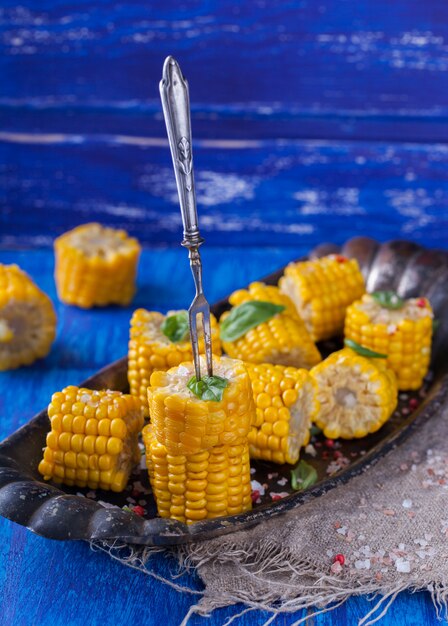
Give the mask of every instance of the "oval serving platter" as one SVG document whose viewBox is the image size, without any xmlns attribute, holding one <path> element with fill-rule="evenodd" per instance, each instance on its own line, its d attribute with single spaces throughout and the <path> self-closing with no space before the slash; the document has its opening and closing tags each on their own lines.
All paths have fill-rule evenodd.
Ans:
<svg viewBox="0 0 448 626">
<path fill-rule="evenodd" d="M 422 388 L 416 392 L 400 394 L 399 406 L 389 421 L 376 434 L 354 441 L 327 441 L 318 433 L 313 435 L 310 448 L 300 456 L 317 470 L 318 482 L 303 491 L 292 491 L 290 478 L 291 466 L 251 461 L 254 510 L 235 516 L 201 521 L 189 526 L 173 520 L 158 518 L 143 461 L 131 477 L 127 489 L 121 494 L 60 486 L 43 483 L 37 470 L 49 425 L 46 409 L 0 444 L 0 514 L 38 534 L 52 539 L 119 540 L 134 544 L 169 545 L 202 540 L 254 526 L 262 521 L 285 513 L 349 480 L 367 469 L 439 411 L 448 393 L 448 374 L 446 368 L 448 352 L 448 252 L 428 250 L 408 241 L 396 241 L 380 244 L 366 237 L 356 237 L 341 247 L 326 243 L 314 249 L 310 256 L 314 258 L 334 252 L 358 259 L 369 291 L 392 288 L 402 297 L 427 296 L 432 304 L 438 324 L 433 344 L 432 369 Z M 128 391 L 125 357 L 100 371 L 81 385 L 95 389 L 107 388 Z M 217 317 L 229 306 L 227 300 L 222 300 L 211 307 Z M 325 354 L 339 348 L 340 344 L 336 340 L 319 346 Z M 261 280 L 275 285 L 282 273 L 282 269 Z M 139 505 L 146 511 L 143 517 L 121 507 Z"/>
</svg>

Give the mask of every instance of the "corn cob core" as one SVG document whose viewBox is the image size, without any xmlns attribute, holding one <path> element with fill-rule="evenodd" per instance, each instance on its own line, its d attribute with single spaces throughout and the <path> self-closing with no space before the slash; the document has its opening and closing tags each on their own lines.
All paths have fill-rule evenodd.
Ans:
<svg viewBox="0 0 448 626">
<path fill-rule="evenodd" d="M 176 311 L 169 311 L 166 316 L 158 312 L 151 312 L 144 309 L 138 309 L 133 314 L 130 326 L 130 337 L 128 357 L 128 377 L 131 394 L 139 398 L 145 411 L 145 415 L 149 415 L 148 400 L 148 390 L 151 374 L 157 370 L 165 371 L 183 362 L 193 360 L 192 348 L 189 338 L 184 341 L 173 342 L 163 334 L 161 327 L 166 317 L 176 313 Z M 211 314 L 212 347 L 213 353 L 219 356 L 221 352 L 221 344 L 219 338 L 219 328 L 215 317 Z M 204 341 L 201 327 L 199 334 L 199 351 L 204 354 Z"/>
<path fill-rule="evenodd" d="M 289 264 L 285 270 L 284 276 L 279 281 L 280 290 L 291 298 L 295 305 L 314 341 L 320 341 L 342 333 L 344 325 L 344 320 L 347 306 L 360 297 L 365 291 L 364 280 L 356 259 L 348 259 L 339 255 L 330 255 L 313 261 L 298 262 Z"/>
<path fill-rule="evenodd" d="M 143 416 L 139 401 L 132 396 L 115 391 L 97 391 L 70 386 L 53 395 L 48 410 L 51 426 L 51 430 L 47 437 L 43 458 L 38 468 L 44 479 L 73 486 L 105 489 L 120 492 L 125 488 L 133 465 L 141 459 L 138 444 L 138 435 L 143 426 Z"/>
<path fill-rule="evenodd" d="M 28 275 L 16 265 L 0 265 L 0 371 L 16 368 L 23 365 L 28 365 L 48 354 L 56 333 L 56 315 L 50 298 L 38 288 Z"/>
<path fill-rule="evenodd" d="M 414 298 L 406 300 L 402 308 L 392 310 L 381 306 L 371 295 L 365 294 L 361 299 L 353 303 L 347 310 L 345 326 L 345 336 L 363 346 L 387 355 L 387 365 L 396 373 L 399 390 L 419 389 L 428 371 L 431 353 L 432 323 L 433 313 L 428 300 L 424 298 Z"/>
<path fill-rule="evenodd" d="M 188 524 L 204 519 L 238 514 L 251 509 L 251 491 L 249 453 L 247 441 L 236 445 L 220 445 L 189 455 L 169 455 L 165 446 L 158 442 L 154 434 L 153 428 L 150 424 L 143 429 L 143 439 L 145 444 L 147 466 L 151 484 L 157 504 L 158 512 L 161 517 L 169 517 Z"/>
<path fill-rule="evenodd" d="M 78 227 L 64 234 L 54 241 L 56 260 L 55 277 L 58 294 L 61 301 L 84 308 L 114 304 L 126 305 L 130 303 L 135 293 L 135 281 L 138 261 L 140 253 L 140 246 L 136 239 L 129 237 L 125 231 L 104 227 L 96 223 L 90 223 Z"/>
<path fill-rule="evenodd" d="M 149 409 L 155 436 L 158 442 L 165 446 L 170 455 L 188 455 L 195 454 L 219 445 L 239 445 L 245 442 L 253 420 L 255 411 L 250 380 L 246 369 L 242 362 L 227 358 L 215 356 L 213 360 L 213 374 L 225 378 L 229 381 L 223 393 L 221 401 L 205 401 L 198 398 L 188 389 L 187 384 L 194 374 L 194 365 L 190 362 L 184 363 L 165 372 L 157 371 L 152 374 L 148 391 Z M 201 372 L 207 372 L 205 358 L 200 356 Z"/>
<path fill-rule="evenodd" d="M 319 406 L 317 398 L 317 387 L 314 380 L 306 370 L 269 364 L 261 364 L 257 365 L 245 363 L 246 367 L 251 379 L 256 408 L 256 420 L 251 429 L 249 436 L 250 452 L 251 458 L 267 460 L 282 464 L 287 463 L 294 464 L 299 460 L 300 449 L 308 444 L 310 437 L 310 430 L 311 422 L 316 416 Z"/>
<path fill-rule="evenodd" d="M 325 360 L 312 369 L 310 373 L 317 383 L 320 408 L 315 419 L 316 424 L 323 430 L 325 436 L 331 439 L 340 438 L 346 439 L 359 438 L 376 431 L 387 421 L 397 406 L 397 388 L 395 374 L 386 367 L 383 359 L 366 359 L 348 348 L 333 353 Z"/>
<path fill-rule="evenodd" d="M 245 335 L 233 342 L 222 342 L 224 350 L 230 357 L 253 363 L 271 363 L 297 367 L 310 368 L 321 360 L 320 354 L 307 331 L 304 323 L 298 315 L 291 300 L 275 286 L 269 286 L 259 282 L 250 284 L 248 290 L 238 290 L 230 296 L 229 301 L 232 306 L 238 306 L 249 301 L 263 301 L 285 306 L 285 310 L 277 314 L 270 319 L 249 330 Z M 224 320 L 228 313 L 224 313 L 220 320 Z"/>
</svg>

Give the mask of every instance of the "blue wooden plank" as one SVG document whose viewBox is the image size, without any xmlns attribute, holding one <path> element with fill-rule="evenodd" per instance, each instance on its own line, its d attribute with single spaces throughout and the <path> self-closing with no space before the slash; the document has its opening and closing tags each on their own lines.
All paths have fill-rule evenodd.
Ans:
<svg viewBox="0 0 448 626">
<path fill-rule="evenodd" d="M 121 565 L 102 553 L 93 553 L 86 544 L 78 542 L 60 543 L 43 539 L 10 522 L 0 519 L 0 612 L 2 626 L 122 626 L 139 623 L 149 626 L 179 624 L 195 599 L 188 593 L 181 594 L 153 579 Z M 163 309 L 185 305 L 191 298 L 191 283 L 185 250 L 167 250 L 144 251 L 139 277 L 139 291 L 133 306 L 125 309 L 110 308 L 83 312 L 56 303 L 59 319 L 58 337 L 51 356 L 31 367 L 0 374 L 0 439 L 25 422 L 46 404 L 51 393 L 65 384 L 76 383 L 109 360 L 120 357 L 126 348 L 128 320 L 133 307 L 145 306 Z M 211 248 L 204 247 L 205 286 L 210 299 L 215 299 L 265 273 L 277 268 L 291 259 L 292 251 L 287 249 Z M 427 593 L 401 594 L 387 617 L 380 622 L 386 626 L 415 626 L 439 624 Z M 16 262 L 31 274 L 42 288 L 55 298 L 52 253 L 48 250 L 15 252 L 0 250 L 0 263 Z M 366 597 L 357 597 L 333 613 L 316 617 L 308 623 L 316 626 L 339 624 L 354 626 L 372 605 Z M 217 626 L 240 611 L 242 606 L 218 610 L 211 619 L 193 617 L 191 626 Z M 157 555 L 153 564 L 158 575 L 169 576 L 176 570 L 173 560 Z M 238 626 L 261 624 L 270 615 L 258 611 L 238 619 Z M 200 583 L 194 576 L 185 575 L 175 581 L 194 590 L 200 589 Z M 287 626 L 307 613 L 301 612 L 279 618 L 276 623 Z"/>
<path fill-rule="evenodd" d="M 214 0 L 196 0 L 180 6 L 176 0 L 148 4 L 143 0 L 125 2 L 45 0 L 37 4 L 32 0 L 4 0 L 0 14 L 0 99 L 6 109 L 20 104 L 62 114 L 67 107 L 102 110 L 106 118 L 122 112 L 123 132 L 134 122 L 142 135 L 140 112 L 149 117 L 159 110 L 157 88 L 164 56 L 176 53 L 190 81 L 197 119 L 206 118 L 209 122 L 196 128 L 204 137 L 225 130 L 224 136 L 246 136 L 246 119 L 255 121 L 253 129 L 262 136 L 272 136 L 271 116 L 277 129 L 284 128 L 277 136 L 352 137 L 354 132 L 363 137 L 446 138 L 446 121 L 448 117 L 448 87 L 445 77 L 448 61 L 446 46 L 448 30 L 445 0 L 412 1 L 346 0 L 335 3 L 330 0 L 283 0 L 225 3 Z M 50 116 L 43 118 L 35 114 L 35 128 L 53 128 Z M 15 117 L 14 126 L 20 116 L 17 110 L 8 112 Z M 209 124 L 214 116 L 219 122 Z"/>
<path fill-rule="evenodd" d="M 448 225 L 448 149 L 442 144 L 392 144 L 377 142 L 239 141 L 215 142 L 201 140 L 195 143 L 196 180 L 201 227 L 209 245 L 219 245 L 226 241 L 239 245 L 311 246 L 326 240 L 341 241 L 353 235 L 369 233 L 373 226 L 380 240 L 406 236 L 445 248 Z M 145 244 L 177 244 L 181 236 L 181 221 L 170 155 L 165 143 L 157 139 L 114 136 L 55 136 L 4 134 L 0 136 L 0 209 L 0 242 L 4 245 L 51 245 L 53 237 L 80 223 L 94 220 L 126 228 Z"/>
</svg>

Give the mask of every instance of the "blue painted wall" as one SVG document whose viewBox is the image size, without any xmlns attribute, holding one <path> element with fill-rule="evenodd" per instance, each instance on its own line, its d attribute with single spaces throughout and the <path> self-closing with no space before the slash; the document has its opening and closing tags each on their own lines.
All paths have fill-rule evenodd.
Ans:
<svg viewBox="0 0 448 626">
<path fill-rule="evenodd" d="M 146 244 L 174 244 L 180 240 L 180 223 L 157 88 L 165 55 L 175 54 L 188 78 L 192 99 L 194 146 L 202 227 L 210 246 L 224 242 L 251 245 L 312 245 L 323 239 L 342 239 L 357 232 L 366 232 L 373 219 L 385 226 L 379 237 L 405 236 L 443 246 L 441 226 L 446 229 L 448 106 L 448 6 L 445 0 L 337 0 L 223 2 L 216 0 L 175 1 L 49 0 L 3 0 L 0 15 L 0 245 L 48 246 L 55 235 L 83 221 L 94 220 L 126 226 Z"/>
</svg>

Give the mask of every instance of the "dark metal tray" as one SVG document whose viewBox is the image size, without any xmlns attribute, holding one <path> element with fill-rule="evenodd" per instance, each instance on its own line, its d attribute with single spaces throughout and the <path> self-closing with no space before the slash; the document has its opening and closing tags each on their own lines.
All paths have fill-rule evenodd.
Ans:
<svg viewBox="0 0 448 626">
<path fill-rule="evenodd" d="M 309 256 L 316 257 L 335 251 L 358 259 L 367 282 L 367 290 L 394 289 L 403 297 L 426 295 L 432 303 L 438 323 L 433 349 L 432 371 L 419 392 L 400 394 L 399 407 L 390 420 L 376 433 L 362 439 L 345 442 L 328 442 L 318 434 L 313 437 L 310 452 L 301 456 L 317 469 L 319 480 L 314 486 L 299 492 L 292 491 L 290 484 L 290 467 L 261 462 L 251 462 L 254 492 L 254 507 L 252 511 L 235 516 L 201 521 L 188 527 L 178 521 L 157 518 L 145 468 L 138 468 L 131 478 L 128 488 L 121 494 L 51 485 L 42 482 L 37 470 L 49 425 L 46 409 L 0 444 L 0 514 L 40 535 L 53 539 L 118 540 L 141 544 L 167 545 L 202 540 L 253 526 L 264 520 L 281 514 L 321 495 L 365 470 L 402 441 L 439 410 L 448 392 L 448 376 L 445 365 L 448 360 L 448 252 L 427 250 L 409 241 L 396 241 L 380 244 L 368 238 L 357 237 L 340 247 L 327 244 L 317 247 Z M 81 385 L 92 388 L 110 388 L 124 391 L 128 389 L 126 374 L 126 357 L 107 367 Z M 142 517 L 121 509 L 128 504 L 141 504 L 146 514 Z M 229 306 L 226 299 L 212 306 L 213 313 L 219 315 Z M 283 269 L 262 280 L 276 285 Z M 325 353 L 337 349 L 339 345 L 335 342 L 320 346 Z"/>
</svg>

